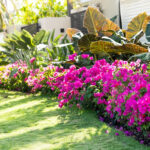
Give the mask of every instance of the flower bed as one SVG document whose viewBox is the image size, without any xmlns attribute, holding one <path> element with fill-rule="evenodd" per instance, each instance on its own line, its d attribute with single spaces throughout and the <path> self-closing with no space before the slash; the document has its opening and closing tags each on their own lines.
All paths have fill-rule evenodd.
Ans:
<svg viewBox="0 0 150 150">
<path fill-rule="evenodd" d="M 100 120 L 108 120 L 107 118 L 112 121 L 116 124 L 124 127 L 130 134 L 134 132 L 137 136 L 140 133 L 142 136 L 143 143 L 148 144 L 150 141 L 150 77 L 147 71 L 147 68 L 145 64 L 140 65 L 140 61 L 128 63 L 127 61 L 120 61 L 116 60 L 114 63 L 110 64 L 103 60 L 96 61 L 94 65 L 89 69 L 82 67 L 78 69 L 73 65 L 68 69 L 64 69 L 50 65 L 44 68 L 33 70 L 28 70 L 26 65 L 22 63 L 21 66 L 17 63 L 1 68 L 0 75 L 0 86 L 5 88 L 18 90 L 35 92 L 38 91 L 49 92 L 54 91 L 58 93 L 59 103 L 59 107 L 67 106 L 71 107 L 75 104 L 79 109 L 84 108 L 90 108 L 96 110 L 100 116 Z M 16 68 L 16 71 L 13 75 L 13 72 Z M 141 141 L 141 135 L 139 140 Z"/>
</svg>

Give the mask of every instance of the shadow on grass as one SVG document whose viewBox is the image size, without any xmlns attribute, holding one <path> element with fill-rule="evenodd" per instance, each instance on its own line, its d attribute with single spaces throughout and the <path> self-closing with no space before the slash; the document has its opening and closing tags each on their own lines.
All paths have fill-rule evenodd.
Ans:
<svg viewBox="0 0 150 150">
<path fill-rule="evenodd" d="M 13 91 L 4 90 L 0 89 L 0 96 L 6 95 L 11 96 L 15 96 L 15 97 L 24 95 L 24 93 Z"/>
<path fill-rule="evenodd" d="M 1 121 L 0 126 L 0 150 L 16 150 L 23 149 L 37 150 L 37 149 L 41 150 L 45 149 L 50 150 L 68 150 L 72 149 L 81 150 L 116 150 L 150 150 L 150 149 L 145 146 L 141 145 L 131 137 L 125 137 L 121 132 L 119 137 L 114 136 L 116 131 L 112 128 L 108 127 L 105 123 L 99 122 L 97 118 L 95 113 L 91 111 L 80 111 L 76 109 L 71 110 L 67 108 L 59 109 L 57 106 L 57 100 L 55 96 L 33 96 L 32 95 L 22 98 L 16 101 L 10 101 L 6 106 L 5 103 L 2 107 L 2 111 L 8 108 L 12 108 L 19 105 L 34 101 L 40 101 L 40 104 L 33 106 L 29 108 L 25 108 L 13 111 L 9 114 L 10 116 L 2 116 L 8 119 Z M 10 117 L 16 115 L 20 113 L 20 116 L 13 118 Z M 109 130 L 109 134 L 104 133 L 107 130 Z M 22 92 L 20 95 L 18 93 L 17 97 L 22 96 Z M 13 95 L 13 91 L 11 94 Z"/>
</svg>

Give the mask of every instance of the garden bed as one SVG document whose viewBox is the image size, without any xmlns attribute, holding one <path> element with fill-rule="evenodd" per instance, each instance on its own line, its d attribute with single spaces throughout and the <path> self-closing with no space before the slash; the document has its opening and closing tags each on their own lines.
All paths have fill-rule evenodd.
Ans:
<svg viewBox="0 0 150 150">
<path fill-rule="evenodd" d="M 15 63 L 2 68 L 0 74 L 1 87 L 11 90 L 19 90 L 21 91 L 35 93 L 39 91 L 43 93 L 51 95 L 55 93 L 58 97 L 59 101 L 59 107 L 68 106 L 70 110 L 72 107 L 76 107 L 79 109 L 89 109 L 96 110 L 103 117 L 106 122 L 111 122 L 118 126 L 123 125 L 122 128 L 124 128 L 125 132 L 130 132 L 130 135 L 134 135 L 138 139 L 141 144 L 149 145 L 150 135 L 149 128 L 150 118 L 149 114 L 150 110 L 150 79 L 149 74 L 147 71 L 147 66 L 143 64 L 140 64 L 140 61 L 134 62 L 129 63 L 125 61 L 120 61 L 116 60 L 114 63 L 110 64 L 103 60 L 96 61 L 94 65 L 89 68 L 83 67 L 77 69 L 74 64 L 68 69 L 61 68 L 51 65 L 44 68 L 36 69 L 27 69 L 26 64 Z M 88 54 L 84 54 L 80 56 L 84 59 L 91 59 Z M 74 54 L 73 57 L 77 57 Z"/>
</svg>

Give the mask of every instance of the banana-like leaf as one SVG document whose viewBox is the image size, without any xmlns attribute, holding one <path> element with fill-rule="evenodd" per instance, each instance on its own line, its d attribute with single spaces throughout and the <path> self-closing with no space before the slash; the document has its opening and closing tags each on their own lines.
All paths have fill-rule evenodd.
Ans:
<svg viewBox="0 0 150 150">
<path fill-rule="evenodd" d="M 105 41 L 99 40 L 101 41 L 92 42 L 90 46 L 90 49 L 91 53 L 96 54 L 98 54 L 102 52 L 109 53 L 128 53 L 137 54 L 141 53 L 148 52 L 148 50 L 138 45 L 130 43 L 129 44 L 119 45 L 114 45 L 113 43 L 106 41 Z"/>
<path fill-rule="evenodd" d="M 87 27 L 88 32 L 91 34 L 92 34 L 98 35 L 98 31 L 99 33 L 102 29 L 102 25 L 103 26 L 105 22 L 106 24 L 106 19 L 104 15 L 96 8 L 94 8 L 89 6 L 85 13 L 84 18 L 83 25 L 86 29 Z"/>
<path fill-rule="evenodd" d="M 143 62 L 150 62 L 150 52 L 146 53 L 144 53 L 136 55 L 131 56 L 128 61 L 137 61 L 135 60 L 139 59 Z"/>
<path fill-rule="evenodd" d="M 79 32 L 82 32 L 80 30 L 73 28 L 68 28 L 66 32 L 68 36 L 72 39 L 72 36 Z"/>
<path fill-rule="evenodd" d="M 129 40 L 140 31 L 143 30 L 144 33 L 145 30 L 146 22 L 148 23 L 149 22 L 145 21 L 146 20 L 148 16 L 147 15 L 145 11 L 144 13 L 142 13 L 132 19 L 132 21 L 128 24 L 128 28 L 126 32 L 126 38 Z"/>
<path fill-rule="evenodd" d="M 102 38 L 95 36 L 97 35 L 91 34 L 88 34 L 84 35 L 80 40 L 79 38 L 78 45 L 79 49 L 84 52 L 87 51 L 91 50 L 90 49 L 90 46 L 91 42 L 100 40 Z"/>
<path fill-rule="evenodd" d="M 119 26 L 110 20 L 108 19 L 106 19 L 106 23 L 102 26 L 102 31 L 106 31 L 102 33 L 104 34 L 104 35 L 109 37 L 114 33 L 110 32 L 109 31 L 109 30 L 118 31 L 120 30 Z M 107 33 L 107 31 L 108 31 L 108 32 Z"/>
</svg>

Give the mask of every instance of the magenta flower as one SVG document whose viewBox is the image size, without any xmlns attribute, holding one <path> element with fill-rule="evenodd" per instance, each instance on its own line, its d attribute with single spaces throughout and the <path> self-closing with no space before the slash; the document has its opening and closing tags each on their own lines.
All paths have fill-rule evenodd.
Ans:
<svg viewBox="0 0 150 150">
<path fill-rule="evenodd" d="M 82 88 L 83 84 L 82 82 L 78 81 L 77 80 L 74 84 L 75 89 Z"/>
<path fill-rule="evenodd" d="M 81 54 L 81 58 L 86 59 L 89 57 L 89 54 Z"/>
<path fill-rule="evenodd" d="M 116 136 L 120 136 L 119 135 L 118 131 L 117 133 L 115 133 Z"/>
<path fill-rule="evenodd" d="M 76 56 L 78 55 L 75 53 L 73 54 L 68 56 L 69 60 L 70 60 L 74 61 Z"/>
<path fill-rule="evenodd" d="M 35 57 L 34 57 L 30 59 L 30 63 L 32 64 L 36 59 Z"/>
<path fill-rule="evenodd" d="M 88 59 L 92 60 L 95 58 L 91 57 Z"/>
<path fill-rule="evenodd" d="M 15 79 L 18 75 L 18 73 L 15 73 L 13 76 Z"/>
</svg>

